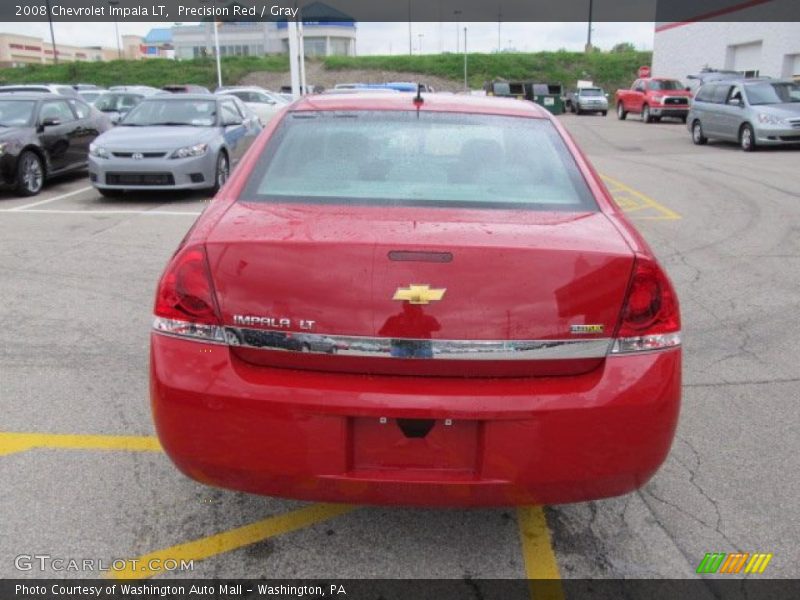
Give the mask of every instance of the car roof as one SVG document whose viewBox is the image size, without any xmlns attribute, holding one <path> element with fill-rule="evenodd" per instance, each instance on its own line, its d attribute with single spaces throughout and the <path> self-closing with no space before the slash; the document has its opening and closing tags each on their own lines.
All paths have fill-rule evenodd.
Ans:
<svg viewBox="0 0 800 600">
<path fill-rule="evenodd" d="M 44 100 L 49 99 L 68 100 L 70 97 L 58 94 L 47 92 L 3 92 L 0 88 L 0 99 L 7 99 L 9 98 L 25 100 Z"/>
<path fill-rule="evenodd" d="M 192 100 L 215 101 L 221 99 L 219 98 L 225 94 L 221 94 L 191 93 L 171 94 L 169 93 L 155 93 L 157 94 L 146 95 L 143 101 L 154 100 L 179 101 Z"/>
<path fill-rule="evenodd" d="M 474 114 L 488 114 L 550 119 L 550 112 L 534 103 L 510 98 L 449 95 L 439 95 L 432 93 L 422 93 L 423 104 L 418 107 L 422 111 Z M 296 112 L 307 111 L 376 110 L 413 110 L 417 107 L 414 102 L 415 94 L 407 93 L 390 93 L 382 94 L 368 93 L 366 94 L 323 94 L 303 97 L 292 105 L 291 110 Z"/>
<path fill-rule="evenodd" d="M 785 79 L 782 80 L 774 79 L 767 77 L 761 77 L 757 78 L 727 78 L 705 82 L 704 85 L 733 85 L 737 84 L 746 86 L 761 83 L 793 83 L 793 81 Z"/>
</svg>

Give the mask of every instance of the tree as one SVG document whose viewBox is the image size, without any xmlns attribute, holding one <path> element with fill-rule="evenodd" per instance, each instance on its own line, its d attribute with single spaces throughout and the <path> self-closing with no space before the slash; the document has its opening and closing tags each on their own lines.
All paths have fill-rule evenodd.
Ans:
<svg viewBox="0 0 800 600">
<path fill-rule="evenodd" d="M 635 52 L 636 48 L 634 44 L 629 42 L 623 42 L 617 44 L 612 47 L 611 52 L 614 53 L 620 53 Z"/>
</svg>

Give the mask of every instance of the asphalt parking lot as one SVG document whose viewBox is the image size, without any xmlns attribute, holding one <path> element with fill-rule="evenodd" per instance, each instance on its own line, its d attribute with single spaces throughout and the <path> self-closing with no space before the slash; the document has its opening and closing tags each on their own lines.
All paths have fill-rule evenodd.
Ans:
<svg viewBox="0 0 800 600">
<path fill-rule="evenodd" d="M 624 497 L 582 504 L 540 508 L 447 511 L 316 505 L 210 489 L 182 477 L 158 448 L 150 416 L 147 385 L 148 341 L 154 287 L 164 264 L 207 200 L 201 195 L 134 194 L 122 199 L 102 199 L 82 175 L 58 180 L 33 199 L 0 192 L 0 545 L 0 577 L 93 577 L 93 572 L 18 571 L 15 556 L 38 554 L 80 559 L 193 558 L 194 570 L 170 572 L 173 577 L 408 577 L 425 578 L 616 577 L 691 577 L 706 552 L 762 552 L 774 554 L 764 577 L 796 577 L 800 556 L 800 435 L 800 359 L 796 348 L 800 323 L 795 317 L 800 289 L 800 173 L 797 150 L 769 150 L 746 155 L 734 145 L 693 146 L 686 128 L 678 122 L 645 125 L 635 119 L 565 115 L 562 119 L 653 248 L 674 281 L 682 304 L 684 340 L 684 403 L 677 437 L 667 463 L 645 488 Z M 140 577 L 166 575 L 152 568 L 123 574 Z"/>
</svg>

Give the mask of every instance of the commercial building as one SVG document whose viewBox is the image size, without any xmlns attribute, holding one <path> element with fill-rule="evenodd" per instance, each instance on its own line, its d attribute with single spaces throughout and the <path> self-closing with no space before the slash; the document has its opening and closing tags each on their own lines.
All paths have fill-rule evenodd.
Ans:
<svg viewBox="0 0 800 600">
<path fill-rule="evenodd" d="M 54 62 L 54 55 L 53 48 L 50 42 L 37 37 L 17 34 L 0 33 L 0 67 L 17 67 L 32 64 L 49 64 Z M 63 44 L 56 44 L 56 51 L 59 61 L 67 62 L 78 61 L 97 61 L 108 60 L 112 53 L 116 59 L 116 49 L 97 47 L 82 47 Z"/>
<path fill-rule="evenodd" d="M 718 18 L 731 19 L 725 22 L 700 19 L 688 22 L 656 22 L 652 70 L 653 76 L 672 77 L 685 80 L 688 75 L 697 73 L 706 67 L 711 68 L 737 71 L 750 76 L 762 76 L 800 79 L 800 22 L 772 22 L 758 21 L 759 15 L 766 16 L 764 5 L 744 4 L 745 8 L 733 10 Z M 798 0 L 775 0 L 779 3 Z"/>
<path fill-rule="evenodd" d="M 219 38 L 221 56 L 255 56 L 270 54 L 288 53 L 288 29 L 285 22 L 220 22 L 216 25 Z M 356 24 L 351 21 L 337 22 L 311 21 L 303 23 L 305 56 L 329 56 L 333 55 L 352 56 L 356 54 Z M 175 59 L 187 59 L 214 55 L 214 23 L 209 22 L 190 25 L 179 25 L 172 28 L 172 41 Z"/>
</svg>

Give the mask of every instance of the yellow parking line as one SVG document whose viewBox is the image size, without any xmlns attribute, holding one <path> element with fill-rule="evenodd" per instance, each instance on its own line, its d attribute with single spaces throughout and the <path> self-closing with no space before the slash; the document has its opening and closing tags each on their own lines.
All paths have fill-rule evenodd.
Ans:
<svg viewBox="0 0 800 600">
<path fill-rule="evenodd" d="M 0 432 L 0 456 L 21 452 L 37 448 L 55 448 L 81 450 L 101 450 L 124 451 L 161 452 L 161 447 L 156 437 L 150 436 L 85 435 L 30 433 L 8 432 Z"/>
<path fill-rule="evenodd" d="M 610 184 L 614 187 L 608 189 L 624 212 L 629 212 L 632 208 L 629 199 L 620 201 L 616 199 L 616 195 L 622 193 L 632 196 L 639 202 L 636 202 L 637 207 L 648 208 L 653 209 L 659 216 L 653 216 L 637 217 L 637 219 L 664 220 L 676 220 L 682 218 L 680 214 L 665 206 L 643 193 L 621 182 L 606 175 L 600 175 L 607 185 Z"/>
<path fill-rule="evenodd" d="M 148 578 L 164 571 L 164 564 L 170 565 L 173 560 L 179 565 L 183 561 L 199 561 L 271 538 L 316 524 L 349 512 L 356 507 L 340 504 L 315 504 L 305 508 L 272 517 L 241 527 L 171 547 L 141 556 L 137 559 L 127 561 L 127 567 L 123 570 L 112 571 L 110 577 L 120 579 L 137 579 Z"/>
<path fill-rule="evenodd" d="M 518 508 L 517 517 L 520 537 L 526 573 L 529 583 L 532 600 L 563 600 L 564 596 L 560 580 L 560 575 L 557 561 L 553 550 L 549 531 L 543 509 L 537 505 Z"/>
</svg>

